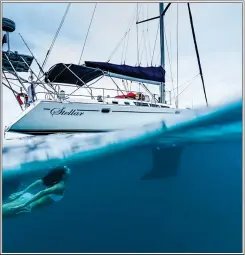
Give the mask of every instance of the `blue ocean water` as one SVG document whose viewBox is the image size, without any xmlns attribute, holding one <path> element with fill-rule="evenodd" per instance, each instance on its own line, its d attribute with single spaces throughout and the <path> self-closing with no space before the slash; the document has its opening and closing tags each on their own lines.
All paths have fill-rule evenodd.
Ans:
<svg viewBox="0 0 245 255">
<path fill-rule="evenodd" d="M 3 220 L 3 252 L 21 252 L 26 253 L 49 252 L 159 252 L 206 253 L 210 252 L 229 253 L 242 252 L 242 100 L 202 114 L 197 118 L 167 126 L 162 123 L 156 123 L 143 128 L 104 134 L 93 134 L 86 136 L 78 134 L 68 135 L 53 135 L 5 142 L 3 150 L 3 197 L 4 203 L 10 194 L 19 190 L 43 175 L 54 165 L 63 164 L 72 169 L 63 200 L 45 208 L 13 218 Z"/>
</svg>

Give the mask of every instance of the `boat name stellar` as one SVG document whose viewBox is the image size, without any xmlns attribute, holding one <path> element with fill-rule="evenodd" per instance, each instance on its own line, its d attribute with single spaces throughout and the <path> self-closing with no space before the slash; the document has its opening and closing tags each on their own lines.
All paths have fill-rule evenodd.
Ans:
<svg viewBox="0 0 245 255">
<path fill-rule="evenodd" d="M 80 116 L 84 114 L 84 112 L 82 110 L 78 109 L 72 109 L 69 111 L 64 110 L 67 108 L 64 107 L 62 108 L 54 108 L 50 110 L 50 114 L 53 116 L 56 115 L 65 115 L 76 116 Z"/>
</svg>

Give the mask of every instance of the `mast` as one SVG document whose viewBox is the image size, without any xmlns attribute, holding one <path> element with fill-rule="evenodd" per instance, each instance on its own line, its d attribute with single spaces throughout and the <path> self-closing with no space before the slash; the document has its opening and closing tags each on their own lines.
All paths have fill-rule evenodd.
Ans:
<svg viewBox="0 0 245 255">
<path fill-rule="evenodd" d="M 160 46 L 161 62 L 160 64 L 165 71 L 165 56 L 164 39 L 164 15 L 160 15 L 164 12 L 164 3 L 159 3 L 160 27 Z M 165 103 L 165 81 L 161 83 L 160 88 L 160 101 L 161 103 Z"/>
</svg>

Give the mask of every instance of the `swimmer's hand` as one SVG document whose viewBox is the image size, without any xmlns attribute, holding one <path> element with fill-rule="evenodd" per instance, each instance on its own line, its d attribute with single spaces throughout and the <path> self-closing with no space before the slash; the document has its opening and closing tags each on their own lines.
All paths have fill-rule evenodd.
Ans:
<svg viewBox="0 0 245 255">
<path fill-rule="evenodd" d="M 25 206 L 23 203 L 22 205 L 14 206 L 9 210 L 15 211 L 18 211 L 23 209 Z"/>
<path fill-rule="evenodd" d="M 30 206 L 26 206 L 19 209 L 16 213 L 17 214 L 28 212 L 31 212 L 31 206 L 29 205 Z"/>
<path fill-rule="evenodd" d="M 18 206 L 12 207 L 10 210 L 14 212 L 16 214 L 24 213 L 27 212 L 31 212 L 31 206 L 20 205 Z"/>
<path fill-rule="evenodd" d="M 14 193 L 9 196 L 9 200 L 14 200 L 18 198 L 24 194 L 24 193 L 25 192 L 22 191 Z"/>
</svg>

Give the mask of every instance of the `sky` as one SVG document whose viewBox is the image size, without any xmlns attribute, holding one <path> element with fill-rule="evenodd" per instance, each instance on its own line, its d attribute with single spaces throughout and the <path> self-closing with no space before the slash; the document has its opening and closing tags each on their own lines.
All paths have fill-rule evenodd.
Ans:
<svg viewBox="0 0 245 255">
<path fill-rule="evenodd" d="M 242 3 L 191 3 L 191 7 L 208 100 L 210 105 L 222 104 L 227 101 L 231 101 L 242 96 Z M 138 54 L 142 66 L 160 65 L 160 57 L 159 36 L 156 37 L 160 20 L 150 21 L 136 26 L 136 11 L 138 7 L 138 20 L 157 16 L 159 12 L 159 7 L 157 3 L 141 4 L 131 3 L 98 3 L 96 9 L 81 61 L 107 61 L 109 57 L 130 26 L 130 32 L 113 56 L 110 62 L 118 64 L 125 63 L 131 65 L 137 65 Z M 200 107 L 205 105 L 205 101 L 198 67 L 186 3 L 172 3 L 165 17 L 165 52 L 166 90 L 172 90 L 172 103 L 174 103 L 178 83 L 179 91 L 179 107 Z M 30 54 L 19 35 L 21 34 L 41 65 L 49 48 L 67 7 L 67 3 L 3 3 L 3 17 L 11 19 L 16 23 L 16 31 L 10 35 L 11 50 L 24 54 Z M 45 67 L 45 72 L 53 65 L 57 63 L 78 63 L 95 5 L 94 3 L 72 3 L 61 30 Z M 11 92 L 3 86 L 3 126 L 7 125 L 19 115 L 21 111 Z M 97 87 L 113 87 L 113 82 L 109 78 L 100 80 Z M 33 62 L 32 68 L 38 73 L 38 66 Z M 156 85 L 153 89 L 154 93 L 158 91 Z M 157 45 L 154 50 L 155 40 Z M 177 34 L 177 23 L 178 25 L 178 37 Z M 137 44 L 137 33 L 138 35 L 138 47 Z"/>
</svg>

